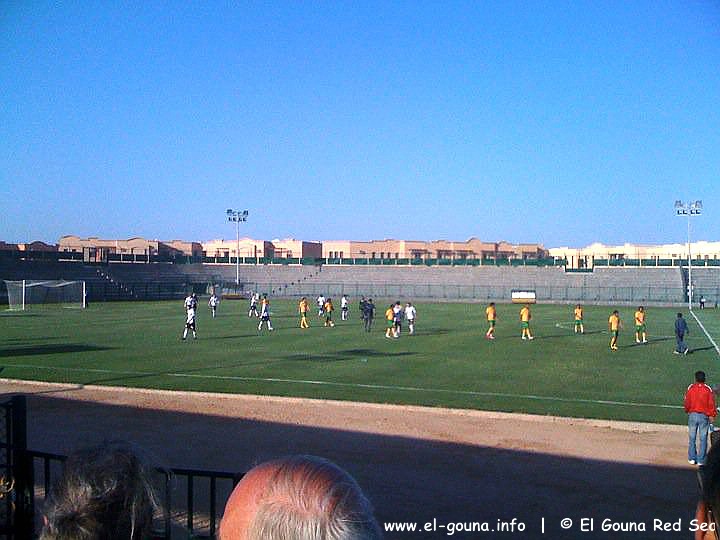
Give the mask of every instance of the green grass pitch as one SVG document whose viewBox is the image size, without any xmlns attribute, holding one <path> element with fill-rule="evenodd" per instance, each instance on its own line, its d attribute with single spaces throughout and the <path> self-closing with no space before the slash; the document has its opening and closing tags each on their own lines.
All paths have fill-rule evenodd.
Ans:
<svg viewBox="0 0 720 540">
<path fill-rule="evenodd" d="M 720 381 L 720 359 L 692 318 L 687 316 L 691 331 L 688 342 L 694 353 L 686 356 L 674 355 L 673 323 L 677 309 L 647 308 L 650 344 L 637 346 L 634 341 L 633 307 L 619 307 L 624 324 L 617 353 L 608 349 L 607 319 L 612 307 L 586 305 L 585 336 L 572 334 L 572 306 L 542 305 L 533 306 L 534 341 L 521 341 L 517 305 L 498 305 L 497 340 L 486 341 L 485 304 L 419 303 L 416 335 L 393 340 L 384 338 L 383 303 L 379 303 L 373 333 L 363 333 L 356 303 L 352 304 L 351 320 L 343 323 L 337 310 L 335 328 L 324 328 L 316 311 L 311 313 L 309 330 L 299 330 L 295 301 L 272 301 L 274 332 L 257 331 L 257 319 L 247 317 L 247 301 L 223 301 L 214 320 L 202 298 L 198 316 L 198 341 L 180 341 L 185 316 L 181 302 L 94 303 L 87 309 L 37 308 L 24 312 L 5 312 L 0 315 L 0 376 L 8 378 L 167 389 L 294 396 L 373 402 L 411 404 L 582 417 L 676 423 L 687 421 L 681 406 L 684 392 L 698 368 L 707 371 L 710 385 Z M 696 312 L 712 336 L 720 337 L 720 314 L 715 309 Z"/>
</svg>

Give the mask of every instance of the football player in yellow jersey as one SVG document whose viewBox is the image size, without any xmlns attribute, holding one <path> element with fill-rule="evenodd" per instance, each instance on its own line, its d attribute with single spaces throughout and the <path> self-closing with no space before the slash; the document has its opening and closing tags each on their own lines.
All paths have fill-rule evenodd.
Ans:
<svg viewBox="0 0 720 540">
<path fill-rule="evenodd" d="M 529 305 L 526 303 L 520 311 L 520 317 L 522 333 L 521 338 L 524 340 L 533 340 L 534 338 L 531 333 L 530 326 L 531 315 Z"/>
<path fill-rule="evenodd" d="M 645 312 L 643 306 L 639 306 L 636 311 L 634 315 L 635 323 L 635 327 L 636 343 L 640 344 L 641 343 L 645 344 L 648 343 L 647 339 L 647 335 L 645 321 Z"/>
<path fill-rule="evenodd" d="M 574 310 L 574 332 L 584 334 L 583 314 L 583 308 L 579 303 Z"/>
<path fill-rule="evenodd" d="M 324 305 L 325 322 L 324 325 L 326 327 L 335 327 L 334 323 L 332 320 L 332 312 L 334 311 L 334 307 L 331 298 L 328 298 Z"/>
<path fill-rule="evenodd" d="M 491 302 L 486 309 L 486 316 L 489 326 L 489 327 L 486 333 L 486 339 L 495 339 L 494 335 L 495 331 L 496 317 L 497 319 L 495 303 Z"/>
<path fill-rule="evenodd" d="M 385 316 L 387 325 L 385 337 L 393 339 L 394 335 L 394 314 L 393 305 L 390 305 L 386 311 Z"/>
<path fill-rule="evenodd" d="M 611 336 L 610 346 L 611 350 L 618 350 L 617 344 L 618 340 L 619 332 L 622 327 L 622 322 L 619 315 L 619 311 L 614 310 L 608 320 L 609 329 Z"/>
<path fill-rule="evenodd" d="M 306 297 L 302 297 L 299 303 L 299 312 L 301 316 L 300 327 L 302 329 L 310 328 L 307 319 L 307 314 L 309 310 L 309 305 Z"/>
</svg>

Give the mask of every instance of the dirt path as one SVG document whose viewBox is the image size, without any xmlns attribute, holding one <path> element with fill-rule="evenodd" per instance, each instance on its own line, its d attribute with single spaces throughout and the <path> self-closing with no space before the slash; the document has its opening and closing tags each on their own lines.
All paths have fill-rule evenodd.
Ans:
<svg viewBox="0 0 720 540">
<path fill-rule="evenodd" d="M 141 444 L 168 466 L 242 471 L 263 460 L 293 452 L 326 456 L 350 471 L 372 498 L 380 520 L 450 523 L 488 522 L 492 527 L 515 518 L 526 525 L 524 535 L 531 538 L 619 538 L 625 535 L 599 530 L 603 519 L 646 525 L 642 538 L 691 538 L 688 528 L 697 495 L 694 469 L 686 464 L 686 427 L 600 421 L 430 408 L 268 397 L 157 391 L 0 381 L 0 392 L 29 394 L 29 443 L 32 449 L 61 453 L 107 438 L 122 438 Z M 433 533 L 387 533 L 386 538 L 477 538 L 479 533 L 449 534 L 440 526 Z M 595 518 L 594 531 L 581 534 L 575 525 L 568 532 L 560 529 L 560 519 L 568 517 L 577 523 L 581 517 Z M 653 519 L 681 523 L 681 531 L 653 532 Z M 485 537 L 514 536 L 509 533 L 495 533 Z M 545 521 L 546 535 L 541 535 L 542 517 Z"/>
</svg>

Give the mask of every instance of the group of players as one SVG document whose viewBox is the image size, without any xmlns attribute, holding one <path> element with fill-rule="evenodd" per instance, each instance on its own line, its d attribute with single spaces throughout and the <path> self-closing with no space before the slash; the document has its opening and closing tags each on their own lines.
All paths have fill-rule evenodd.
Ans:
<svg viewBox="0 0 720 540">
<path fill-rule="evenodd" d="M 637 344 L 647 344 L 646 315 L 644 306 L 639 306 L 634 314 L 635 332 L 635 340 Z M 613 352 L 618 350 L 618 341 L 619 333 L 623 326 L 618 310 L 614 310 L 608 320 L 608 329 L 611 335 L 610 348 Z M 530 327 L 531 315 L 529 304 L 524 304 L 519 313 L 522 340 L 534 340 Z M 497 317 L 497 313 L 495 303 L 491 302 L 486 309 L 486 317 L 489 327 L 485 335 L 486 339 L 492 340 L 495 339 L 495 330 Z M 585 334 L 584 321 L 584 307 L 579 304 L 575 306 L 573 313 L 574 319 L 574 332 L 577 334 Z"/>
<path fill-rule="evenodd" d="M 407 321 L 409 334 L 414 334 L 417 311 L 410 301 L 404 307 L 398 301 L 389 305 L 385 312 L 386 327 L 385 338 L 398 339 L 402 331 L 403 320 Z M 264 323 L 269 331 L 274 331 L 271 321 L 270 302 L 266 294 L 251 293 L 248 316 L 259 318 L 258 331 L 262 330 Z M 192 293 L 186 297 L 184 304 L 186 315 L 185 327 L 181 338 L 186 341 L 188 330 L 192 332 L 193 339 L 197 339 L 196 324 L 196 315 L 198 302 L 196 293 Z M 316 299 L 318 316 L 324 318 L 324 327 L 334 327 L 333 315 L 335 308 L 332 299 L 321 294 Z M 635 332 L 635 340 L 637 344 L 648 344 L 645 307 L 639 306 L 634 314 Z M 363 295 L 359 304 L 360 315 L 366 332 L 370 332 L 374 321 L 376 308 L 372 299 L 366 299 Z M 618 337 L 623 325 L 618 310 L 614 310 L 608 320 L 608 327 L 611 337 L 609 346 L 612 351 L 618 351 Z M 530 325 L 532 317 L 529 303 L 523 305 L 519 313 L 522 340 L 534 340 Z M 488 327 L 485 336 L 487 340 L 494 340 L 497 318 L 496 304 L 492 301 L 485 310 Z M 310 327 L 308 317 L 310 305 L 306 297 L 302 297 L 298 305 L 298 312 L 300 316 L 299 327 L 304 330 Z M 583 305 L 577 304 L 574 309 L 574 333 L 585 334 Z M 349 301 L 346 294 L 340 299 L 341 319 L 346 322 L 349 317 Z M 209 300 L 208 305 L 214 319 L 220 301 L 219 297 L 213 292 Z"/>
<path fill-rule="evenodd" d="M 389 306 L 384 314 L 387 324 L 385 337 L 396 339 L 400 337 L 402 330 L 403 320 L 407 321 L 409 333 L 414 335 L 417 310 L 409 301 L 404 308 L 399 301 Z M 270 300 L 266 294 L 261 295 L 251 291 L 248 317 L 255 317 L 259 319 L 258 331 L 262 330 L 264 324 L 270 332 L 274 330 L 271 320 Z M 188 332 L 192 332 L 193 339 L 197 339 L 196 321 L 198 301 L 196 293 L 192 293 L 185 298 L 184 305 L 186 314 L 185 325 L 182 336 L 183 341 L 187 339 Z M 332 299 L 321 294 L 316 300 L 318 316 L 324 318 L 324 327 L 334 327 L 333 314 L 336 309 Z M 360 315 L 365 332 L 370 332 L 374 321 L 376 308 L 372 299 L 367 299 L 363 296 L 359 304 Z M 306 297 L 302 297 L 298 305 L 298 310 L 300 317 L 299 327 L 304 330 L 310 327 L 308 315 L 310 311 L 310 304 Z M 349 318 L 350 304 L 346 294 L 340 299 L 341 319 L 346 322 Z M 214 319 L 220 302 L 219 297 L 213 292 L 207 304 Z"/>
<path fill-rule="evenodd" d="M 402 329 L 403 319 L 407 320 L 409 333 L 414 335 L 415 329 L 415 322 L 417 314 L 416 308 L 409 301 L 403 309 L 399 301 L 388 307 L 385 314 L 387 325 L 385 337 L 399 339 Z M 319 317 L 324 317 L 324 327 L 334 327 L 333 314 L 335 309 L 332 299 L 321 294 L 317 297 L 316 302 Z M 363 296 L 359 303 L 359 310 L 364 329 L 367 333 L 371 331 L 375 315 L 376 307 L 371 298 L 367 299 Z M 298 311 L 300 315 L 300 329 L 309 329 L 308 314 L 310 310 L 309 303 L 306 297 L 302 297 L 298 306 Z M 346 294 L 340 299 L 341 319 L 346 322 L 349 318 L 350 304 Z"/>
</svg>

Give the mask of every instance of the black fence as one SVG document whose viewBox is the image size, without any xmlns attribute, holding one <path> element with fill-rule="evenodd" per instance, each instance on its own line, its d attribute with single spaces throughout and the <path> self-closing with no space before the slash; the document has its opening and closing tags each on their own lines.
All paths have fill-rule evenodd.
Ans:
<svg viewBox="0 0 720 540">
<path fill-rule="evenodd" d="M 23 540 L 37 537 L 42 526 L 42 506 L 50 495 L 53 484 L 61 475 L 67 456 L 28 449 L 26 443 L 26 404 L 24 396 L 16 396 L 0 405 L 3 415 L 0 429 L 0 540 Z M 162 510 L 155 518 L 153 537 L 157 539 L 188 538 L 216 538 L 224 504 L 232 490 L 242 477 L 243 473 L 181 468 L 156 468 L 156 489 L 160 497 Z"/>
</svg>

